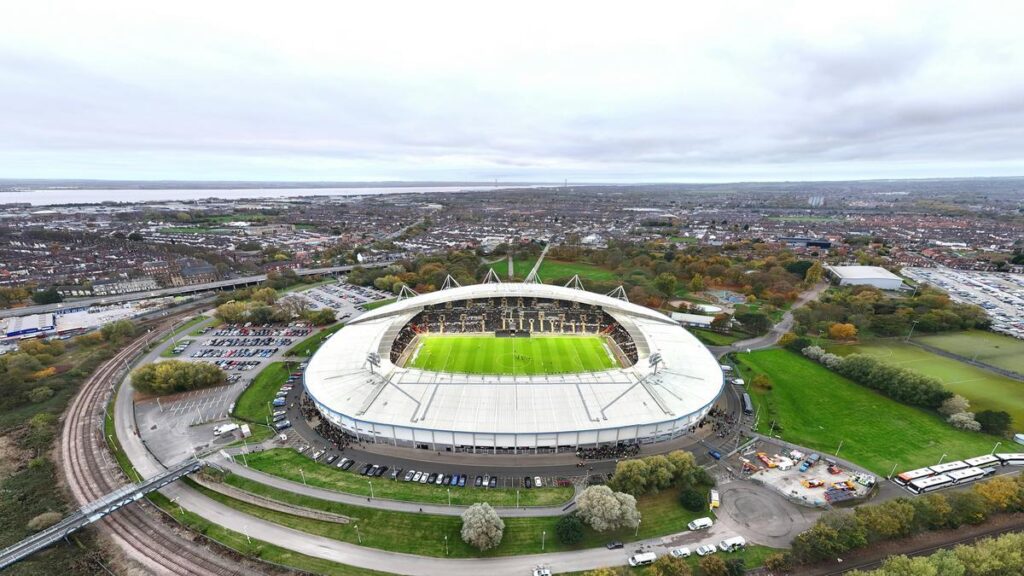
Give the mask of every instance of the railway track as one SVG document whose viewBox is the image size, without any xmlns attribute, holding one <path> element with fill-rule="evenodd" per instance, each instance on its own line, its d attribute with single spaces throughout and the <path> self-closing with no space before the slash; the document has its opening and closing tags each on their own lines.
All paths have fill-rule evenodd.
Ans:
<svg viewBox="0 0 1024 576">
<path fill-rule="evenodd" d="M 127 363 L 145 347 L 146 338 L 138 338 L 102 365 L 87 379 L 66 413 L 60 444 L 60 458 L 68 487 L 77 503 L 82 505 L 129 483 L 109 451 L 103 431 L 104 410 L 112 391 L 125 372 Z M 153 574 L 216 576 L 255 574 L 253 567 L 234 558 L 226 558 L 202 543 L 193 541 L 178 533 L 175 526 L 168 525 L 159 510 L 144 500 L 126 507 L 96 524 L 102 533 L 107 534 L 127 555 Z M 158 334 L 168 329 L 185 313 L 161 319 L 154 332 Z"/>
</svg>

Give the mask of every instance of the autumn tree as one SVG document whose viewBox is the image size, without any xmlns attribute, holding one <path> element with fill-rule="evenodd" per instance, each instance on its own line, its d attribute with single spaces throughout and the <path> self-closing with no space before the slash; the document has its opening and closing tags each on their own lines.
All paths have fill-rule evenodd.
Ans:
<svg viewBox="0 0 1024 576">
<path fill-rule="evenodd" d="M 855 325 L 850 323 L 834 323 L 828 326 L 829 337 L 834 340 L 851 340 L 857 336 L 857 329 Z"/>
<path fill-rule="evenodd" d="M 461 535 L 463 540 L 467 543 L 482 551 L 493 548 L 499 545 L 503 537 L 504 523 L 495 510 L 487 503 L 476 503 L 469 507 L 462 515 L 462 523 Z"/>
<path fill-rule="evenodd" d="M 636 507 L 636 500 L 633 496 L 620 492 L 613 492 L 608 486 L 590 486 L 577 499 L 578 512 L 582 520 L 598 532 L 618 529 L 619 528 L 636 526 L 640 520 L 640 514 Z"/>
</svg>

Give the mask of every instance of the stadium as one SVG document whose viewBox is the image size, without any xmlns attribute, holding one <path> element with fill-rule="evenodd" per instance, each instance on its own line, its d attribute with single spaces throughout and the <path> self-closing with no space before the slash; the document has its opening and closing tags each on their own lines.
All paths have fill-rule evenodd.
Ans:
<svg viewBox="0 0 1024 576">
<path fill-rule="evenodd" d="M 363 314 L 328 339 L 310 361 L 304 376 L 305 392 L 322 418 L 361 441 L 429 450 L 480 453 L 548 453 L 606 446 L 644 444 L 669 440 L 691 432 L 723 390 L 723 376 L 717 360 L 696 338 L 663 314 L 610 295 L 602 295 L 575 288 L 529 283 L 491 283 L 457 286 L 422 295 L 414 295 Z"/>
</svg>

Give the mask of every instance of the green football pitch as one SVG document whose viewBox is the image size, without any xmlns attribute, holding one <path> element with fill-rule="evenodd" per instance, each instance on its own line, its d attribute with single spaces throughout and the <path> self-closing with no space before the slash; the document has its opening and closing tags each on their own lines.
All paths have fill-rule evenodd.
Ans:
<svg viewBox="0 0 1024 576">
<path fill-rule="evenodd" d="M 465 336 L 437 336 L 421 336 L 418 347 L 408 365 L 425 370 L 460 373 L 482 374 L 536 375 L 600 371 L 617 367 L 617 363 L 609 354 L 602 338 L 598 336 L 534 336 L 527 338 L 498 338 L 491 335 Z"/>
</svg>

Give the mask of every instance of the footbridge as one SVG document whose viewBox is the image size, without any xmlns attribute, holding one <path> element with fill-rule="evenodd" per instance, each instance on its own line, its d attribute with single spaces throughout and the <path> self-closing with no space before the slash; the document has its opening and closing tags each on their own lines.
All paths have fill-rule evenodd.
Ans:
<svg viewBox="0 0 1024 576">
<path fill-rule="evenodd" d="M 0 551 L 0 570 L 65 538 L 72 533 L 103 518 L 119 509 L 140 499 L 146 495 L 201 469 L 206 464 L 202 461 L 191 459 L 171 468 L 156 476 L 136 484 L 125 486 L 107 495 L 80 508 L 56 524 Z"/>
</svg>

